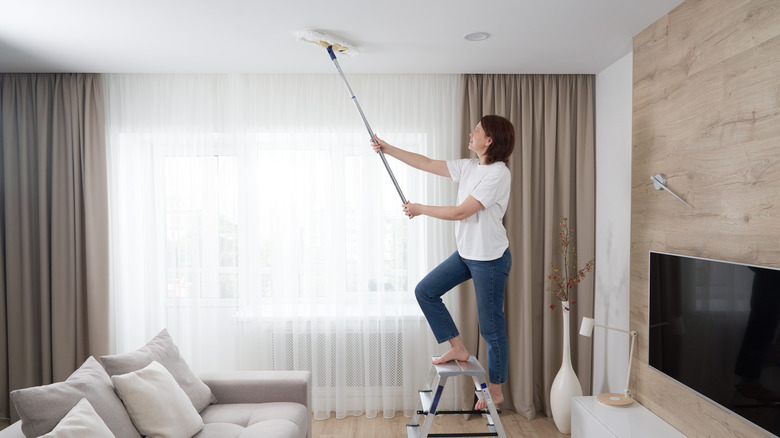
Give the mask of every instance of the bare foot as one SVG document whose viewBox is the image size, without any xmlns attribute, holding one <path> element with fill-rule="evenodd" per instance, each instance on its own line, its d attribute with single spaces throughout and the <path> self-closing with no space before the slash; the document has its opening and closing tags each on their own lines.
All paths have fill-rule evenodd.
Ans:
<svg viewBox="0 0 780 438">
<path fill-rule="evenodd" d="M 462 361 L 468 361 L 470 355 L 463 342 L 459 335 L 449 340 L 451 347 L 448 351 L 438 358 L 434 359 L 432 363 L 436 365 L 445 363 L 453 360 Z"/>
<path fill-rule="evenodd" d="M 495 406 L 504 401 L 504 398 L 502 390 L 502 386 L 499 384 L 490 384 L 488 389 L 490 393 L 491 398 Z M 474 410 L 483 410 L 487 409 L 487 404 L 484 397 L 479 399 L 475 405 Z"/>
<path fill-rule="evenodd" d="M 432 363 L 435 364 L 442 364 L 453 360 L 462 361 L 468 361 L 470 355 L 465 348 L 460 349 L 456 349 L 453 347 L 448 351 L 438 358 L 434 359 Z"/>
</svg>

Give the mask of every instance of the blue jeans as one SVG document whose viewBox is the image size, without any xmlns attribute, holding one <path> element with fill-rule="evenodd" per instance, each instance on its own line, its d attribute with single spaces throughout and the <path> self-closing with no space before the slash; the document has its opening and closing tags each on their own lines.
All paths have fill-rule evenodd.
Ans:
<svg viewBox="0 0 780 438">
<path fill-rule="evenodd" d="M 457 251 L 422 279 L 415 289 L 416 298 L 438 342 L 442 343 L 460 335 L 450 314 L 440 298 L 455 286 L 473 278 L 475 291 L 480 332 L 487 345 L 489 382 L 495 384 L 502 384 L 508 380 L 508 347 L 505 317 L 503 310 L 505 288 L 512 261 L 508 248 L 501 258 L 490 261 L 478 261 L 462 258 Z"/>
</svg>

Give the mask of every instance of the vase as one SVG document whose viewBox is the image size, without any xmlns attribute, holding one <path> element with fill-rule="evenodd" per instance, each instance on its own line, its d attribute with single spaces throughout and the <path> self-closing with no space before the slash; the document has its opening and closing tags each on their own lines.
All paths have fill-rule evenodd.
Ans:
<svg viewBox="0 0 780 438">
<path fill-rule="evenodd" d="M 572 366 L 570 350 L 570 343 L 569 304 L 567 300 L 560 303 L 563 311 L 562 317 L 563 325 L 563 355 L 561 368 L 553 381 L 550 394 L 550 401 L 553 418 L 557 428 L 562 433 L 567 434 L 571 434 L 571 396 L 582 396 L 582 388 Z"/>
</svg>

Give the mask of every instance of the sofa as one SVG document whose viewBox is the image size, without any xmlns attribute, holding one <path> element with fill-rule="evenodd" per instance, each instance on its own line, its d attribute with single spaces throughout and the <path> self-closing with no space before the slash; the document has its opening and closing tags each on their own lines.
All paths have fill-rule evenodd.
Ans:
<svg viewBox="0 0 780 438">
<path fill-rule="evenodd" d="M 48 437 L 53 438 L 88 435 L 77 431 L 90 430 L 90 437 L 139 438 L 143 436 L 211 438 L 311 438 L 311 373 L 307 371 L 235 371 L 210 373 L 196 376 L 181 357 L 167 330 L 163 330 L 141 349 L 129 353 L 101 357 L 100 362 L 92 356 L 64 382 L 12 391 L 11 398 L 21 419 L 0 432 L 0 438 Z"/>
</svg>

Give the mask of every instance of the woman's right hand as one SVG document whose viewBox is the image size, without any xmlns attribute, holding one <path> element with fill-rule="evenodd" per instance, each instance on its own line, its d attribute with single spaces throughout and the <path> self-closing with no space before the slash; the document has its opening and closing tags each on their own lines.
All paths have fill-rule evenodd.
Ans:
<svg viewBox="0 0 780 438">
<path fill-rule="evenodd" d="M 380 150 L 384 153 L 385 153 L 389 152 L 387 150 L 390 145 L 386 142 L 385 141 L 380 139 L 375 133 L 374 136 L 374 141 L 371 142 L 373 148 L 376 153 L 380 152 Z"/>
</svg>

